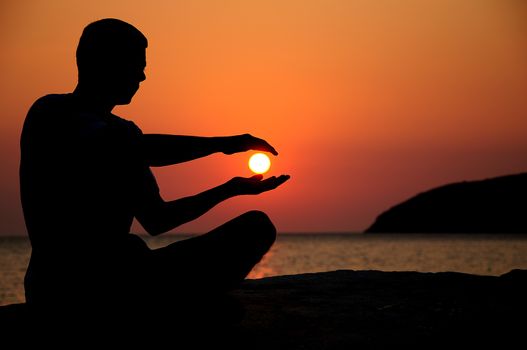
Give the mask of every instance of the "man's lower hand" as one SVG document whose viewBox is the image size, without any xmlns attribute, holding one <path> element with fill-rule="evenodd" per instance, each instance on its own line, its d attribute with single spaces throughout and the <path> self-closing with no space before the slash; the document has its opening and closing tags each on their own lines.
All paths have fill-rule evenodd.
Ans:
<svg viewBox="0 0 527 350">
<path fill-rule="evenodd" d="M 247 195 L 251 194 L 253 195 L 272 190 L 276 188 L 288 180 L 291 177 L 288 175 L 273 176 L 264 180 L 262 175 L 255 175 L 248 178 L 240 177 L 236 177 L 230 180 L 225 184 L 229 190 L 233 195 Z"/>
</svg>

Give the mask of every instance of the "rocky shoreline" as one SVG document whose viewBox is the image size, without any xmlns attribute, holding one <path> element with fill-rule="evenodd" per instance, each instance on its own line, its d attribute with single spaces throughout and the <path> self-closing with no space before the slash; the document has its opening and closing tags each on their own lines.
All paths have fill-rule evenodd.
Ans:
<svg viewBox="0 0 527 350">
<path fill-rule="evenodd" d="M 234 348 L 264 349 L 385 349 L 390 347 L 419 348 L 469 347 L 495 345 L 501 349 L 512 348 L 512 344 L 523 339 L 524 320 L 527 309 L 527 270 L 514 270 L 500 276 L 489 276 L 450 272 L 427 273 L 340 270 L 329 272 L 281 276 L 245 281 L 241 287 L 231 293 L 231 297 L 242 305 L 245 313 L 240 323 L 227 326 L 218 323 L 217 332 L 208 332 L 207 328 L 194 325 L 191 330 L 170 326 L 170 319 L 164 328 L 155 327 L 141 339 L 149 338 L 165 345 L 167 340 L 181 343 L 183 334 L 188 331 L 185 341 Z M 1 307 L 0 321 L 5 332 L 9 317 L 13 317 L 23 304 Z M 126 333 L 137 336 L 137 329 Z M 17 327 L 17 323 L 9 322 L 12 329 Z"/>
<path fill-rule="evenodd" d="M 375 349 L 396 346 L 429 348 L 465 344 L 470 346 L 495 344 L 505 348 L 505 344 L 511 344 L 522 336 L 526 311 L 527 271 L 515 270 L 501 276 L 484 276 L 450 272 L 435 273 L 362 271 L 344 270 L 322 273 L 275 277 L 249 281 L 236 294 L 247 308 L 247 315 L 240 325 L 240 331 L 261 348 L 306 349 Z"/>
</svg>

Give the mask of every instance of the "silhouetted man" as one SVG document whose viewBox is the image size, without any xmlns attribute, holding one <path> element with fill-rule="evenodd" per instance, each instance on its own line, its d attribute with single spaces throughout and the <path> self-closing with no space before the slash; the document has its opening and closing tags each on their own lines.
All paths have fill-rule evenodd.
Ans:
<svg viewBox="0 0 527 350">
<path fill-rule="evenodd" d="M 111 113 L 115 106 L 129 103 L 145 77 L 147 39 L 132 25 L 116 19 L 104 19 L 90 24 L 84 29 L 77 48 L 78 84 L 72 93 L 47 95 L 37 100 L 29 110 L 22 130 L 20 176 L 22 201 L 26 225 L 32 246 L 32 253 L 25 279 L 26 302 L 43 310 L 88 311 L 106 307 L 127 308 L 131 306 L 161 308 L 171 302 L 182 298 L 223 292 L 239 284 L 274 243 L 276 231 L 270 219 L 261 211 L 250 211 L 203 235 L 177 242 L 159 249 L 151 250 L 139 236 L 129 233 L 134 216 L 150 235 L 158 235 L 197 218 L 224 200 L 237 195 L 258 194 L 275 188 L 289 179 L 287 175 L 265 179 L 258 175 L 250 178 L 236 177 L 221 185 L 193 196 L 170 201 L 163 201 L 150 167 L 171 165 L 199 158 L 218 152 L 229 154 L 251 150 L 262 150 L 277 155 L 275 149 L 265 141 L 248 134 L 224 137 L 204 137 L 145 134 L 133 123 Z"/>
</svg>

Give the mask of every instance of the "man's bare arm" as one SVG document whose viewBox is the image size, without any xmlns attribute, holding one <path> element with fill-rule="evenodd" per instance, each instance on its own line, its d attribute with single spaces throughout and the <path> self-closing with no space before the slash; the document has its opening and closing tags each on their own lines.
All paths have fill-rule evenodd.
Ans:
<svg viewBox="0 0 527 350">
<path fill-rule="evenodd" d="M 223 201 L 234 196 L 242 195 L 257 194 L 274 189 L 289 179 L 289 175 L 282 175 L 278 177 L 271 177 L 264 180 L 262 175 L 256 175 L 250 178 L 236 177 L 223 184 L 193 196 L 186 197 L 169 202 L 165 202 L 160 199 L 154 203 L 146 203 L 146 207 L 137 216 L 138 220 L 149 234 L 154 235 L 158 235 L 195 219 L 199 217 Z"/>
<path fill-rule="evenodd" d="M 268 152 L 277 155 L 276 150 L 264 140 L 255 137 L 249 134 L 230 136 L 206 137 L 194 136 L 156 134 L 145 134 L 143 137 L 147 161 L 150 166 L 165 166 L 184 162 L 204 157 L 219 152 L 226 154 L 230 154 L 252 150 L 258 150 Z"/>
</svg>

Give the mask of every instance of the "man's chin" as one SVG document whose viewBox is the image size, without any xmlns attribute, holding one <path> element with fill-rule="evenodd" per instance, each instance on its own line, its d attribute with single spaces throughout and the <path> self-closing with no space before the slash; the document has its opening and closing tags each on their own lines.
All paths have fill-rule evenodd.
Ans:
<svg viewBox="0 0 527 350">
<path fill-rule="evenodd" d="M 115 104 L 118 105 L 126 105 L 131 103 L 133 96 L 129 97 L 121 97 L 116 100 Z"/>
<path fill-rule="evenodd" d="M 125 89 L 121 89 L 120 93 L 115 94 L 114 96 L 116 105 L 125 105 L 130 104 L 133 98 L 138 90 L 139 86 L 135 86 L 133 87 L 129 87 Z"/>
</svg>

